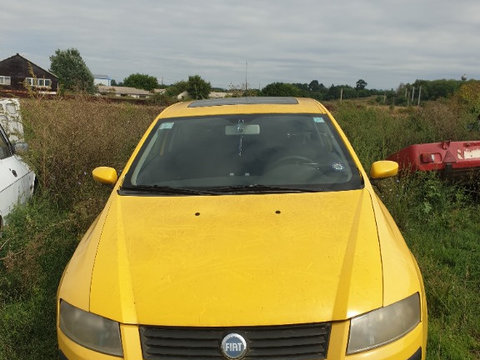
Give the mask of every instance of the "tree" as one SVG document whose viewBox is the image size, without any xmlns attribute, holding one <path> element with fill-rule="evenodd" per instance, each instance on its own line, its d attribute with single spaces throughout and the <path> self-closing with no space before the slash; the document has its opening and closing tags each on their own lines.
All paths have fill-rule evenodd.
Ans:
<svg viewBox="0 0 480 360">
<path fill-rule="evenodd" d="M 460 102 L 467 111 L 476 115 L 480 117 L 480 81 L 476 81 L 472 80 L 464 83 L 457 92 L 457 97 L 460 101 Z"/>
<path fill-rule="evenodd" d="M 176 96 L 187 90 L 188 84 L 186 81 L 180 81 L 173 84 L 171 86 L 167 87 L 166 94 L 169 96 Z"/>
<path fill-rule="evenodd" d="M 90 93 L 94 93 L 94 79 L 92 74 L 86 65 L 79 52 L 77 49 L 71 48 L 72 49 L 63 50 L 57 49 L 54 55 L 50 56 L 51 65 L 49 71 L 56 75 L 58 78 L 61 89 L 73 91 L 85 91 Z"/>
<path fill-rule="evenodd" d="M 276 82 L 277 83 L 272 83 L 266 86 L 262 89 L 262 95 L 267 96 L 300 96 L 300 89 L 292 84 Z"/>
<path fill-rule="evenodd" d="M 360 79 L 356 82 L 356 86 L 355 89 L 358 90 L 362 90 L 366 88 L 367 84 L 366 80 Z"/>
<path fill-rule="evenodd" d="M 308 86 L 308 87 L 310 91 L 315 92 L 322 90 L 323 84 L 321 84 L 317 81 L 319 80 L 312 80 Z"/>
<path fill-rule="evenodd" d="M 130 87 L 147 90 L 147 91 L 151 91 L 159 87 L 158 81 L 156 77 L 144 74 L 136 73 L 137 74 L 132 74 L 125 78 L 123 82 L 123 86 Z"/>
<path fill-rule="evenodd" d="M 202 79 L 198 74 L 193 76 L 189 76 L 186 89 L 190 96 L 194 99 L 207 99 L 211 91 L 211 84 Z"/>
</svg>

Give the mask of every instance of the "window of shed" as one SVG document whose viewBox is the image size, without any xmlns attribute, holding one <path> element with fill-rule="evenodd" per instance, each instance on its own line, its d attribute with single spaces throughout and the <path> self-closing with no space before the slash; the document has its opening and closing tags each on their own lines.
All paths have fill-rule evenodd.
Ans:
<svg viewBox="0 0 480 360">
<path fill-rule="evenodd" d="M 28 77 L 24 80 L 31 86 L 36 87 L 51 87 L 51 80 L 49 79 L 39 78 L 39 79 Z"/>
<path fill-rule="evenodd" d="M 0 76 L 0 85 L 11 85 L 11 77 L 9 76 Z"/>
<path fill-rule="evenodd" d="M 50 87 L 51 85 L 51 80 L 49 79 L 37 79 L 38 85 L 40 87 Z"/>
</svg>

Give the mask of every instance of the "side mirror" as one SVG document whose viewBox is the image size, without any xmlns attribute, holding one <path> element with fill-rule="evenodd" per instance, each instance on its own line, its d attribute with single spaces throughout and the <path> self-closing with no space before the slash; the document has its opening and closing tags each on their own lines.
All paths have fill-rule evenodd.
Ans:
<svg viewBox="0 0 480 360">
<path fill-rule="evenodd" d="M 20 155 L 23 154 L 27 153 L 28 149 L 29 148 L 27 143 L 23 142 L 19 142 L 14 144 L 13 145 L 14 152 L 20 154 Z"/>
<path fill-rule="evenodd" d="M 373 179 L 380 179 L 394 176 L 398 174 L 398 170 L 399 166 L 397 162 L 388 160 L 383 160 L 381 161 L 377 161 L 372 164 L 370 171 L 370 177 Z"/>
<path fill-rule="evenodd" d="M 117 181 L 118 177 L 117 173 L 115 169 L 110 167 L 96 167 L 92 172 L 93 179 L 97 182 L 103 184 L 110 185 L 114 185 Z"/>
</svg>

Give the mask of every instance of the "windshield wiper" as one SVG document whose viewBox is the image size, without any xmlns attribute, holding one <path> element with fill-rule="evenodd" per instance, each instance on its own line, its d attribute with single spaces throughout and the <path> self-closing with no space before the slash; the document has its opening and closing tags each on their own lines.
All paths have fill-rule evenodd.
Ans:
<svg viewBox="0 0 480 360">
<path fill-rule="evenodd" d="M 214 195 L 217 193 L 210 191 L 206 191 L 190 188 L 173 187 L 169 186 L 151 185 L 133 185 L 131 186 L 122 186 L 120 189 L 121 192 L 130 194 L 133 193 L 149 193 L 162 194 L 196 195 Z"/>
<path fill-rule="evenodd" d="M 131 194 L 146 193 L 157 194 L 180 195 L 211 195 L 234 194 L 254 194 L 293 193 L 314 192 L 318 192 L 318 189 L 305 188 L 282 186 L 255 184 L 249 184 L 247 185 L 238 185 L 228 186 L 210 187 L 202 189 L 174 187 L 169 186 L 151 185 L 122 186 L 119 190 L 121 194 Z"/>
<path fill-rule="evenodd" d="M 291 193 L 314 192 L 318 192 L 319 190 L 308 188 L 304 188 L 284 186 L 269 185 L 255 184 L 251 184 L 247 185 L 241 185 L 218 187 L 213 187 L 208 189 L 220 193 Z"/>
</svg>

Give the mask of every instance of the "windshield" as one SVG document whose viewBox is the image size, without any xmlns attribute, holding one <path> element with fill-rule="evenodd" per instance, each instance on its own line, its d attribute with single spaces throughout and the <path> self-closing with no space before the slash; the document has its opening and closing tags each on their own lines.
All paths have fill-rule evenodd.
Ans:
<svg viewBox="0 0 480 360">
<path fill-rule="evenodd" d="M 354 163 L 326 115 L 314 114 L 250 114 L 162 119 L 154 127 L 126 175 L 122 190 L 137 190 L 196 189 L 236 193 L 251 192 L 312 191 L 343 190 L 360 188 L 363 184 Z"/>
</svg>

